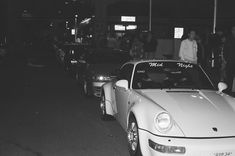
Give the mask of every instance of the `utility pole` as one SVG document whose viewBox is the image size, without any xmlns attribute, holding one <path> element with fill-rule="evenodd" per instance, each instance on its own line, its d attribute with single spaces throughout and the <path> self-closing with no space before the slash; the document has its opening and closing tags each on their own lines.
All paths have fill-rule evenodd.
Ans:
<svg viewBox="0 0 235 156">
<path fill-rule="evenodd" d="M 152 31 L 152 0 L 150 0 L 149 5 L 149 31 Z"/>
<path fill-rule="evenodd" d="M 217 20 L 217 10 L 218 0 L 214 0 L 214 10 L 213 25 L 213 34 L 217 33 L 216 32 Z M 212 56 L 210 57 L 212 57 L 211 66 L 213 69 L 215 66 L 215 57 L 214 52 L 212 52 Z"/>
<path fill-rule="evenodd" d="M 76 44 L 77 36 L 77 21 L 78 15 L 75 15 L 75 34 L 74 41 Z"/>
<path fill-rule="evenodd" d="M 67 31 L 68 27 L 68 21 L 66 21 L 65 28 Z"/>
<path fill-rule="evenodd" d="M 218 0 L 214 0 L 214 12 L 213 25 L 213 34 L 217 33 L 216 32 L 217 18 L 217 12 Z"/>
</svg>

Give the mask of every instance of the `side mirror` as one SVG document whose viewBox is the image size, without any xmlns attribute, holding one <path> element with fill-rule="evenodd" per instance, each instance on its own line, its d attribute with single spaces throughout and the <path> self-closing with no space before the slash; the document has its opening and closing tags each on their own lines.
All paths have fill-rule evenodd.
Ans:
<svg viewBox="0 0 235 156">
<path fill-rule="evenodd" d="M 126 80 L 120 80 L 116 82 L 116 86 L 118 87 L 125 88 L 123 89 L 128 90 L 128 81 Z"/>
<path fill-rule="evenodd" d="M 220 82 L 218 85 L 218 89 L 219 93 L 221 93 L 228 88 L 227 84 L 223 82 Z"/>
</svg>

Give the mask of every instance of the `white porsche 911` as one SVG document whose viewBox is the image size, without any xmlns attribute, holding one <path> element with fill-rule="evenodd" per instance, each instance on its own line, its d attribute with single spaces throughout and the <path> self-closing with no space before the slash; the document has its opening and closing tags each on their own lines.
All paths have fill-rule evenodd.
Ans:
<svg viewBox="0 0 235 156">
<path fill-rule="evenodd" d="M 178 155 L 193 156 L 235 156 L 235 99 L 223 93 L 227 86 L 223 83 L 219 83 L 217 91 L 209 78 L 201 67 L 197 65 L 183 62 L 171 61 L 154 60 L 152 61 L 136 61 L 127 63 L 122 66 L 117 80 L 106 84 L 102 87 L 101 104 L 102 118 L 105 119 L 109 116 L 114 116 L 127 133 L 128 145 L 129 151 L 131 156 L 164 156 L 169 155 L 174 156 Z"/>
</svg>

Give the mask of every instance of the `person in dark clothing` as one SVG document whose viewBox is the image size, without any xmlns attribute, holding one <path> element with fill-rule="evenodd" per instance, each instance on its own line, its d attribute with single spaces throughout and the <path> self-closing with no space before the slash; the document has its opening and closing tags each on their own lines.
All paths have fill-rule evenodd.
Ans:
<svg viewBox="0 0 235 156">
<path fill-rule="evenodd" d="M 218 29 L 216 33 L 216 35 L 215 33 L 212 37 L 211 45 L 212 43 L 211 47 L 212 45 L 211 49 L 212 48 L 211 50 L 214 55 L 215 67 L 216 68 L 221 68 L 221 53 L 224 47 L 224 43 L 223 41 L 225 37 L 225 35 L 223 31 L 219 29 Z"/>
<path fill-rule="evenodd" d="M 202 40 L 198 35 L 196 39 L 196 40 L 198 47 L 197 57 L 198 59 L 198 64 L 202 65 L 204 68 L 205 64 L 205 50 L 204 46 L 202 42 Z"/>
<path fill-rule="evenodd" d="M 146 40 L 144 44 L 144 48 L 145 58 L 148 59 L 153 59 L 155 58 L 155 54 L 157 49 L 157 45 L 158 45 L 157 39 L 154 38 L 152 33 L 150 31 L 147 35 L 147 36 Z"/>
<path fill-rule="evenodd" d="M 233 80 L 235 76 L 235 68 L 234 70 L 235 64 L 235 26 L 233 26 L 232 29 L 232 35 L 227 40 L 224 47 L 224 58 L 226 62 L 226 78 L 227 76 L 226 80 L 228 81 L 226 81 L 228 85 L 228 92 L 231 93 L 233 85 Z"/>
<path fill-rule="evenodd" d="M 126 51 L 130 51 L 131 47 L 131 37 L 128 35 L 124 35 L 122 39 L 121 38 L 120 49 Z"/>
<path fill-rule="evenodd" d="M 223 45 L 223 42 L 222 41 L 224 37 L 224 34 L 222 30 L 217 28 L 215 34 L 211 34 L 209 37 L 208 45 L 207 46 L 206 60 L 210 60 L 210 64 L 207 64 L 212 68 L 220 69 L 221 67 L 221 61 L 220 57 L 221 53 L 221 49 Z"/>
<path fill-rule="evenodd" d="M 133 42 L 132 45 L 131 49 L 130 50 L 130 55 L 131 55 L 133 59 L 142 59 L 144 55 L 143 52 L 143 44 L 140 40 L 140 37 L 138 36 L 136 37 L 135 37 Z"/>
</svg>

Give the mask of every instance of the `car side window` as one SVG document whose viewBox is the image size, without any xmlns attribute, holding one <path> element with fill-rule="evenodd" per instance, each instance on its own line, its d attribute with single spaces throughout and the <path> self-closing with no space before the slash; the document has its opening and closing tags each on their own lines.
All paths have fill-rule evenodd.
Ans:
<svg viewBox="0 0 235 156">
<path fill-rule="evenodd" d="M 133 70 L 134 66 L 133 64 L 127 64 L 121 68 L 120 72 L 119 79 L 124 79 L 128 81 L 129 85 L 130 88 L 130 84 Z"/>
</svg>

